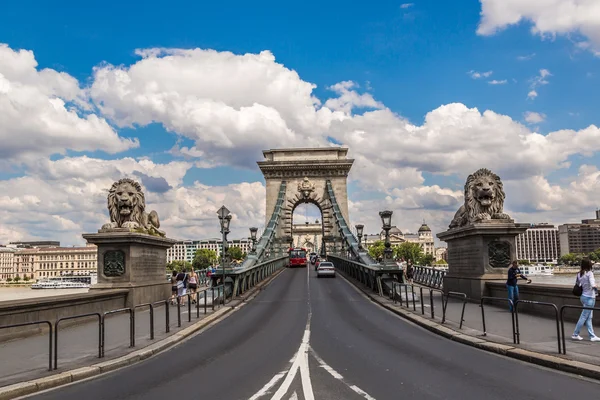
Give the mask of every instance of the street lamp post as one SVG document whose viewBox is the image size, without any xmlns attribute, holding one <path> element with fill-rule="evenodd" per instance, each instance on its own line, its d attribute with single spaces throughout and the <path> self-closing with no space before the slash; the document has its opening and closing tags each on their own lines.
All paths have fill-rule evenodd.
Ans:
<svg viewBox="0 0 600 400">
<path fill-rule="evenodd" d="M 250 230 L 251 237 L 250 238 L 252 242 L 252 246 L 251 253 L 254 254 L 256 253 L 256 247 L 255 247 L 257 235 L 258 228 L 254 227 L 251 227 Z"/>
<path fill-rule="evenodd" d="M 364 225 L 360 224 L 356 224 L 358 225 L 355 225 L 356 231 L 357 233 L 359 250 L 362 250 L 362 246 L 361 241 L 363 234 Z"/>
<path fill-rule="evenodd" d="M 391 219 L 393 212 L 387 210 L 385 211 L 381 211 L 379 214 L 382 221 L 382 227 L 385 232 L 385 240 L 384 261 L 384 265 L 391 265 L 393 257 L 392 256 L 393 250 L 392 252 L 389 234 L 391 227 Z"/>
<path fill-rule="evenodd" d="M 225 270 L 227 246 L 227 236 L 230 231 L 229 228 L 232 217 L 229 210 L 223 205 L 217 212 L 221 228 L 222 238 L 222 252 L 221 256 L 222 268 L 222 274 L 223 296 L 223 304 L 225 304 Z"/>
</svg>

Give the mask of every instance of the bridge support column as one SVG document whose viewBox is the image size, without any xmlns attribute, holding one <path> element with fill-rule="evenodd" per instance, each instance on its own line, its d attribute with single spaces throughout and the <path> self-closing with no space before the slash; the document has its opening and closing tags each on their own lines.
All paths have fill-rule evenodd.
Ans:
<svg viewBox="0 0 600 400">
<path fill-rule="evenodd" d="M 444 278 L 443 288 L 445 292 L 452 291 L 465 293 L 469 299 L 480 300 L 482 296 L 486 295 L 486 281 L 504 281 L 510 262 L 516 259 L 515 237 L 526 231 L 530 224 L 517 224 L 500 220 L 489 220 L 453 229 L 437 234 L 438 238 L 448 243 L 448 272 Z"/>
<path fill-rule="evenodd" d="M 108 232 L 82 235 L 88 242 L 98 246 L 98 283 L 91 287 L 89 291 L 120 289 L 128 289 L 127 308 L 138 304 L 151 303 L 169 298 L 171 292 L 170 285 L 166 280 L 165 270 L 166 262 L 166 251 L 177 241 L 172 239 L 132 232 L 128 229 L 113 229 Z"/>
</svg>

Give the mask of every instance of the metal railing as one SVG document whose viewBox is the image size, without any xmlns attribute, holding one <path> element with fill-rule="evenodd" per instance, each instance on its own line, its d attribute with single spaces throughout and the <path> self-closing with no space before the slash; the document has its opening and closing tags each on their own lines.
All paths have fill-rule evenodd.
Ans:
<svg viewBox="0 0 600 400">
<path fill-rule="evenodd" d="M 169 308 L 170 300 L 162 300 L 152 303 L 154 309 L 156 308 L 155 305 L 165 306 L 165 333 L 169 333 L 170 331 L 170 312 Z"/>
<path fill-rule="evenodd" d="M 467 301 L 467 297 L 466 293 L 449 291 L 445 293 L 445 301 L 443 304 L 443 313 L 442 324 L 445 322 L 447 306 L 449 298 L 452 297 L 458 297 L 462 299 L 463 301 L 460 324 L 459 325 L 459 329 L 462 329 L 462 326 L 464 321 L 464 317 L 465 309 Z"/>
<path fill-rule="evenodd" d="M 0 330 L 5 329 L 37 325 L 44 324 L 48 324 L 49 332 L 48 331 L 49 346 L 48 350 L 49 364 L 48 370 L 51 371 L 52 369 L 52 354 L 53 356 L 52 348 L 52 338 L 53 340 L 52 323 L 46 319 L 42 321 L 38 321 L 23 323 L 8 325 L 4 326 L 0 326 Z"/>
<path fill-rule="evenodd" d="M 430 267 L 420 266 L 414 266 L 413 280 L 414 282 L 422 285 L 439 289 L 443 288 L 443 281 L 446 274 L 445 270 L 438 269 Z"/>
<path fill-rule="evenodd" d="M 129 331 L 130 339 L 130 347 L 135 347 L 135 315 L 132 308 L 122 308 L 105 312 L 104 312 L 101 318 L 101 357 L 104 357 L 105 351 L 105 338 L 106 340 L 105 322 L 106 316 L 122 313 L 128 313 L 130 321 L 130 333 Z"/>
<path fill-rule="evenodd" d="M 448 299 L 450 296 L 459 297 L 463 300 L 463 304 L 459 329 L 461 329 L 464 321 L 464 314 L 466 305 L 467 297 L 465 293 L 457 292 L 448 292 L 449 296 L 440 289 L 419 286 L 419 300 L 421 308 L 421 314 L 425 316 L 425 310 L 423 289 L 427 289 L 429 291 L 430 315 L 431 319 L 435 319 L 435 308 L 433 296 L 433 292 L 437 292 L 441 294 L 442 306 L 442 319 L 441 323 L 444 324 L 446 320 L 446 314 Z M 392 284 L 391 297 L 395 304 L 397 302 L 396 295 L 400 293 L 400 303 L 403 307 L 402 293 L 402 289 L 398 290 L 396 289 L 404 287 L 406 307 L 410 309 L 410 305 L 408 293 L 408 287 L 411 287 L 412 303 L 412 307 L 413 311 L 416 311 L 416 303 L 414 285 L 406 283 L 394 282 Z"/>
<path fill-rule="evenodd" d="M 510 306 L 511 317 L 512 325 L 513 343 L 517 345 L 517 339 L 515 321 L 514 303 L 511 299 L 505 298 L 486 296 L 481 297 L 480 305 L 482 314 L 483 336 L 487 336 L 486 324 L 484 304 L 484 300 L 507 302 Z"/>
<path fill-rule="evenodd" d="M 154 310 L 153 303 L 143 303 L 145 304 L 140 304 L 133 307 L 134 314 L 136 309 L 145 307 L 149 307 L 149 320 L 150 328 L 149 326 L 150 332 L 150 340 L 154 340 Z"/>
<path fill-rule="evenodd" d="M 563 305 L 560 309 L 560 321 L 562 340 L 562 354 L 566 354 L 566 343 L 564 325 L 564 310 L 567 309 L 592 310 L 590 311 L 600 311 L 600 307 L 590 307 L 571 305 Z"/>
<path fill-rule="evenodd" d="M 98 344 L 98 358 L 103 357 L 103 321 L 102 316 L 98 313 L 88 313 L 84 314 L 66 317 L 61 318 L 57 320 L 54 326 L 55 333 L 54 336 L 55 343 L 54 344 L 54 369 L 56 370 L 58 367 L 58 331 L 60 321 L 78 319 L 88 317 L 97 316 L 98 318 L 99 329 Z"/>
<path fill-rule="evenodd" d="M 410 286 L 411 288 L 413 311 L 416 311 L 416 305 L 415 298 L 414 285 L 405 283 L 393 282 L 392 287 L 391 295 L 392 299 L 396 304 L 396 293 L 400 294 L 400 303 L 402 304 L 403 300 L 402 299 L 402 287 L 404 287 L 405 296 L 406 302 L 406 308 L 410 308 L 409 298 L 408 293 L 408 287 Z M 400 291 L 395 290 L 399 287 Z M 422 297 L 421 299 L 420 298 L 422 304 Z"/>
<path fill-rule="evenodd" d="M 514 309 L 516 328 L 516 343 L 520 345 L 520 336 L 518 312 L 518 308 L 519 304 L 529 304 L 541 306 L 545 306 L 552 307 L 555 311 L 556 329 L 557 335 L 558 349 L 558 353 L 561 354 L 561 336 L 559 328 L 559 311 L 557 307 L 554 303 L 533 301 L 525 300 L 517 300 L 514 305 Z M 569 307 L 565 306 L 563 307 Z"/>
</svg>

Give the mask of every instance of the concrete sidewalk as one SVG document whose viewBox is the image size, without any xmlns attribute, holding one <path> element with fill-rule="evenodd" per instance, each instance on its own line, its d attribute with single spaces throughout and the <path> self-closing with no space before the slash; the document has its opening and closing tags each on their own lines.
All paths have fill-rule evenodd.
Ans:
<svg viewBox="0 0 600 400">
<path fill-rule="evenodd" d="M 213 314 L 211 297 L 208 293 L 206 315 L 204 311 L 204 300 L 200 300 L 200 318 L 197 318 L 196 306 L 191 303 L 191 322 L 188 322 L 189 316 L 187 302 L 181 306 L 181 327 L 178 327 L 178 318 L 177 305 L 168 305 L 170 332 L 166 333 L 166 306 L 154 307 L 154 340 L 150 340 L 150 313 L 148 308 L 135 310 L 135 347 L 130 347 L 130 318 L 128 313 L 121 313 L 107 316 L 105 320 L 105 349 L 103 358 L 98 358 L 99 336 L 99 324 L 97 319 L 89 320 L 76 325 L 66 326 L 60 325 L 58 333 L 58 370 L 48 371 L 49 353 L 48 333 L 7 341 L 0 344 L 0 387 L 23 381 L 36 379 L 99 362 L 113 359 L 143 348 L 174 334 Z M 226 303 L 226 307 L 236 306 L 240 300 Z M 224 306 L 215 304 L 215 312 Z"/>
<path fill-rule="evenodd" d="M 585 326 L 579 334 L 585 339 L 581 341 L 570 340 L 575 326 L 575 322 L 565 321 L 564 325 L 566 349 L 566 356 L 558 353 L 558 341 L 556 319 L 535 315 L 519 310 L 518 321 L 520 344 L 513 344 L 513 335 L 511 313 L 508 309 L 508 305 L 491 304 L 486 301 L 484 305 L 486 328 L 487 335 L 483 336 L 483 324 L 481 305 L 467 302 L 465 309 L 462 329 L 459 328 L 463 302 L 457 298 L 451 297 L 448 301 L 445 325 L 464 334 L 497 343 L 504 344 L 570 360 L 579 361 L 600 366 L 600 342 L 590 342 Z M 409 307 L 406 306 L 406 298 L 402 292 L 403 304 L 390 302 L 391 306 L 410 311 L 440 324 L 443 316 L 441 293 L 433 292 L 434 318 L 431 319 L 431 309 L 428 289 L 424 287 L 424 315 L 422 314 L 418 288 L 415 292 L 416 311 L 413 311 L 412 297 L 409 289 Z M 595 328 L 597 334 L 600 335 L 600 326 Z"/>
</svg>

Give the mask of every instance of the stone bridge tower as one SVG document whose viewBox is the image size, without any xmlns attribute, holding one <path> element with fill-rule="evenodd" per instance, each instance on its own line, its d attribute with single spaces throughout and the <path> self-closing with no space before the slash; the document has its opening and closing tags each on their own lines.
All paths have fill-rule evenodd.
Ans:
<svg viewBox="0 0 600 400">
<path fill-rule="evenodd" d="M 276 235 L 284 244 L 290 245 L 292 241 L 292 218 L 295 208 L 301 203 L 312 203 L 320 209 L 322 216 L 322 238 L 327 249 L 331 248 L 339 236 L 331 209 L 331 204 L 326 185 L 328 179 L 332 184 L 334 195 L 345 220 L 349 222 L 347 187 L 347 177 L 354 160 L 347 158 L 348 149 L 340 147 L 326 147 L 320 148 L 273 149 L 262 151 L 266 161 L 259 161 L 258 164 L 266 180 L 266 223 L 274 211 L 281 183 L 286 182 L 286 191 L 283 214 Z"/>
</svg>

